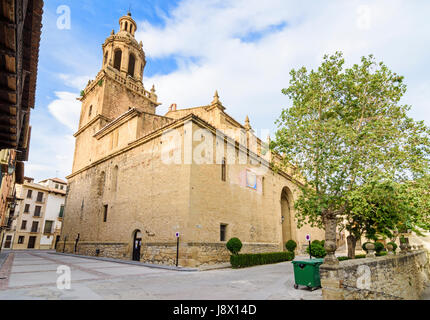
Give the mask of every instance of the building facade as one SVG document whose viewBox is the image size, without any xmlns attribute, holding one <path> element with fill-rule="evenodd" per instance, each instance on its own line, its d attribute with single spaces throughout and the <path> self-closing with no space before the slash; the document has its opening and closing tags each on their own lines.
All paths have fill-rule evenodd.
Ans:
<svg viewBox="0 0 430 320">
<path fill-rule="evenodd" d="M 30 120 L 31 111 L 34 107 L 37 75 L 39 48 L 44 0 L 0 0 L 0 7 L 0 147 L 1 174 L 0 179 L 1 192 L 0 215 L 0 250 L 2 246 L 6 230 L 10 230 L 16 203 L 14 196 L 15 192 L 14 188 L 15 182 L 22 184 L 24 176 L 24 162 L 28 160 L 31 133 Z"/>
<path fill-rule="evenodd" d="M 79 128 L 75 135 L 76 141 L 72 173 L 68 177 L 68 191 L 61 240 L 57 250 L 87 255 L 96 255 L 164 264 L 175 264 L 177 237 L 179 237 L 179 266 L 196 266 L 229 261 L 229 254 L 225 246 L 230 237 L 239 237 L 244 245 L 242 252 L 266 252 L 283 251 L 286 240 L 293 239 L 301 246 L 305 244 L 305 234 L 311 233 L 314 239 L 323 239 L 323 231 L 306 226 L 298 230 L 294 217 L 294 200 L 299 194 L 298 184 L 288 172 L 273 169 L 273 164 L 281 159 L 267 150 L 267 144 L 256 137 L 247 117 L 243 125 L 227 114 L 217 92 L 209 105 L 179 110 L 174 104 L 164 116 L 155 114 L 159 104 L 154 86 L 148 92 L 141 81 L 146 63 L 142 42 L 138 43 L 134 37 L 137 26 L 130 14 L 119 19 L 121 31 L 111 33 L 103 45 L 103 60 L 101 70 L 93 81 L 89 81 L 80 98 L 82 105 Z"/>
<path fill-rule="evenodd" d="M 16 185 L 16 192 L 17 204 L 15 208 L 12 222 L 10 227 L 5 234 L 5 240 L 3 244 L 3 249 L 23 250 L 24 249 L 54 249 L 60 238 L 61 227 L 67 183 L 57 178 L 45 180 L 35 184 L 32 178 L 25 178 L 24 184 L 20 185 Z"/>
</svg>

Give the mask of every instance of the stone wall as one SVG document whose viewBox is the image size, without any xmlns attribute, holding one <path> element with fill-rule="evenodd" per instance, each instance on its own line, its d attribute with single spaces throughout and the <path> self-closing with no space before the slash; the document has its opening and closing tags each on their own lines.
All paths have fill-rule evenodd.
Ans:
<svg viewBox="0 0 430 320">
<path fill-rule="evenodd" d="M 384 300 L 419 299 L 430 277 L 429 268 L 429 260 L 427 251 L 423 250 L 419 250 L 401 254 L 372 258 L 349 260 L 340 262 L 338 266 L 320 265 L 320 271 L 323 300 Z"/>
<path fill-rule="evenodd" d="M 75 241 L 60 241 L 57 246 L 57 252 L 62 252 L 90 256 L 95 256 L 112 258 L 130 260 L 131 254 L 127 254 L 131 251 L 128 244 L 124 243 L 88 242 L 79 241 L 75 252 Z M 97 249 L 99 251 L 97 254 Z"/>
<path fill-rule="evenodd" d="M 226 248 L 226 244 L 222 242 L 216 242 L 212 243 L 208 242 L 181 242 L 179 248 L 179 266 L 196 267 L 221 263 L 226 263 L 230 261 L 230 253 Z M 132 255 L 131 246 L 125 243 L 89 242 L 79 241 L 76 252 L 75 251 L 75 241 L 66 241 L 64 246 L 64 241 L 60 241 L 57 247 L 57 251 L 67 253 L 123 259 L 130 260 Z M 165 242 L 143 243 L 141 249 L 141 261 L 146 263 L 168 265 L 176 265 L 176 252 L 177 246 L 175 241 Z M 279 251 L 279 244 L 263 243 L 243 243 L 241 253 L 254 253 L 275 252 Z M 97 248 L 99 251 L 98 255 L 96 252 Z"/>
</svg>

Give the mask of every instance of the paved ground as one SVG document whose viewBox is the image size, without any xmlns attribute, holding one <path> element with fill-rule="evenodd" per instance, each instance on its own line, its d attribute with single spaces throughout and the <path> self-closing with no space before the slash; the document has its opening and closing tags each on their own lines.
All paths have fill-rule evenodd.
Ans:
<svg viewBox="0 0 430 320">
<path fill-rule="evenodd" d="M 169 270 L 90 259 L 55 254 L 47 252 L 12 252 L 0 271 L 0 300 L 17 299 L 169 299 L 192 300 L 201 299 L 205 300 L 232 299 L 242 300 L 287 299 L 299 299 L 312 300 L 321 299 L 321 290 L 310 291 L 305 288 L 301 288 L 297 290 L 293 289 L 294 280 L 293 267 L 291 262 L 268 265 L 235 270 L 229 268 L 216 270 L 188 272 Z M 71 274 L 71 288 L 61 290 L 57 288 L 57 278 L 63 276 L 57 273 L 57 268 L 62 265 L 70 266 Z"/>
</svg>

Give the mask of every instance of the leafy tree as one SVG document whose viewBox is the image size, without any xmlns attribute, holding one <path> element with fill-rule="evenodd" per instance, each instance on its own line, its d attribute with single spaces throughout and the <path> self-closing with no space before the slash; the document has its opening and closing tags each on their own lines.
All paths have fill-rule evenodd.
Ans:
<svg viewBox="0 0 430 320">
<path fill-rule="evenodd" d="M 356 64 L 349 68 L 345 68 L 342 53 L 338 52 L 330 57 L 326 55 L 317 70 L 308 72 L 305 67 L 291 71 L 290 86 L 282 91 L 292 101 L 292 107 L 283 110 L 277 122 L 278 128 L 275 139 L 271 144 L 272 149 L 282 155 L 282 161 L 276 165 L 289 172 L 303 183 L 300 187 L 302 192 L 296 204 L 298 226 L 308 223 L 312 226 L 325 228 L 326 235 L 325 248 L 327 252 L 325 263 L 338 264 L 334 254 L 336 247 L 336 227 L 346 219 L 349 223 L 350 231 L 367 223 L 351 209 L 350 199 L 363 184 L 375 177 L 384 176 L 393 181 L 411 181 L 421 178 L 429 172 L 430 132 L 423 122 L 416 122 L 407 116 L 408 106 L 400 104 L 400 100 L 406 90 L 403 77 L 392 72 L 382 63 L 376 63 L 372 55 L 361 58 L 361 64 Z"/>
</svg>

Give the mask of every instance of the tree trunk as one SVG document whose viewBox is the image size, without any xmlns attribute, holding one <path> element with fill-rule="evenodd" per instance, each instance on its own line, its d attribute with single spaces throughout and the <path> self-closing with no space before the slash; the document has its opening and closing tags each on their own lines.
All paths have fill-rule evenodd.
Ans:
<svg viewBox="0 0 430 320">
<path fill-rule="evenodd" d="M 356 238 L 354 235 L 350 234 L 347 238 L 348 256 L 351 259 L 355 259 L 355 251 L 357 239 Z"/>
</svg>

